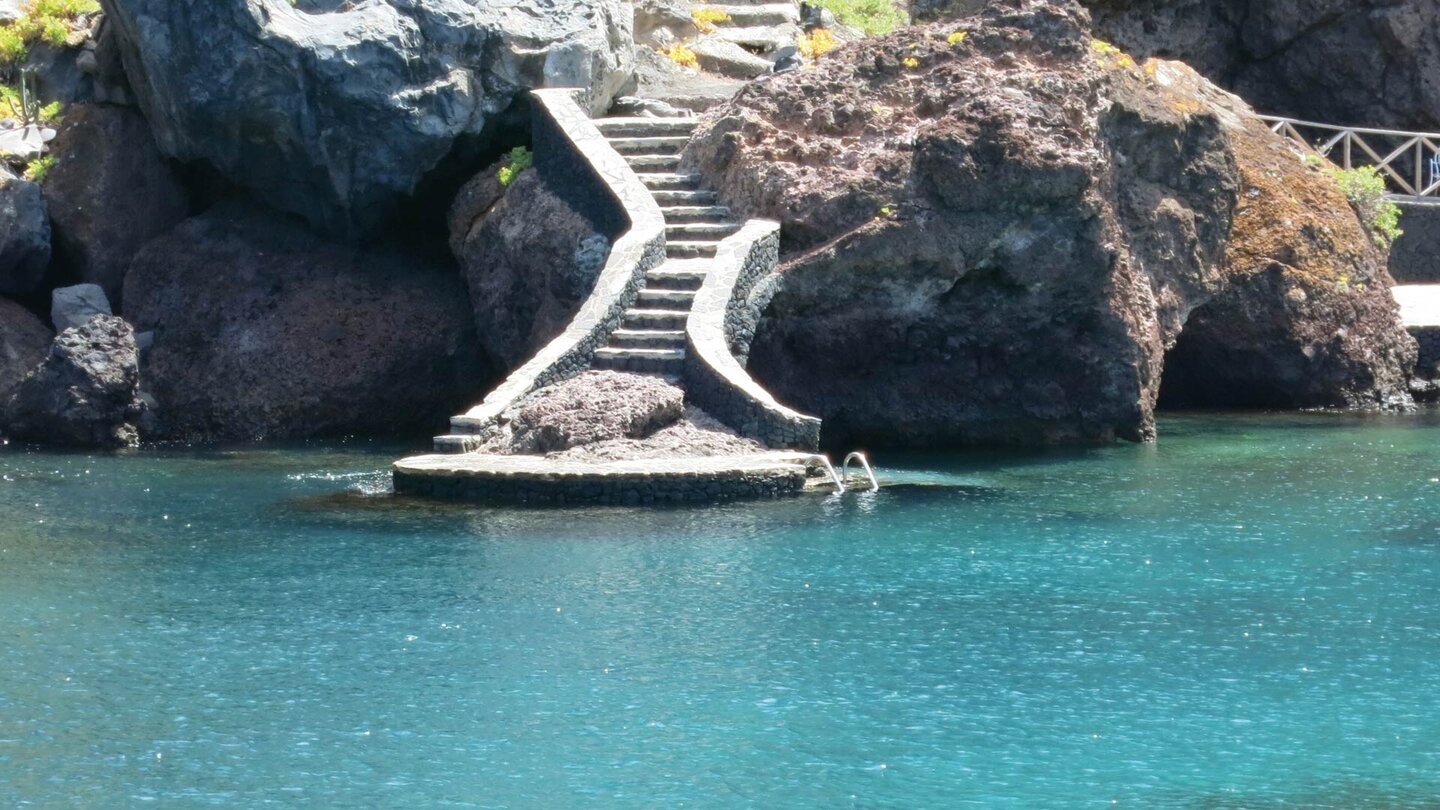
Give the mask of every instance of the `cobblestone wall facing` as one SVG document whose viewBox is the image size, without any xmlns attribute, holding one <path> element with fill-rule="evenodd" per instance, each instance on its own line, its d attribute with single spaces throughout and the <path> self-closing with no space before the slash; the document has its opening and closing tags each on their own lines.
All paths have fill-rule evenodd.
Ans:
<svg viewBox="0 0 1440 810">
<path fill-rule="evenodd" d="M 1440 327 L 1432 326 L 1424 327 L 1409 327 L 1410 334 L 1417 340 L 1419 348 L 1416 371 L 1419 376 L 1428 379 L 1435 379 L 1440 378 Z"/>
<path fill-rule="evenodd" d="M 686 325 L 685 383 L 687 398 L 744 436 L 754 439 L 768 447 L 818 451 L 821 421 L 786 408 L 750 377 L 743 365 L 762 310 L 774 292 L 774 270 L 778 263 L 779 224 L 753 219 L 720 244 L 711 272 L 697 293 Z"/>
<path fill-rule="evenodd" d="M 697 474 L 688 475 L 671 472 L 649 475 L 588 477 L 583 480 L 541 476 L 487 475 L 444 476 L 418 475 L 396 470 L 393 476 L 396 494 L 490 503 L 552 505 L 635 505 L 707 502 L 800 495 L 804 488 L 807 473 L 802 466 L 791 471 Z"/>
</svg>

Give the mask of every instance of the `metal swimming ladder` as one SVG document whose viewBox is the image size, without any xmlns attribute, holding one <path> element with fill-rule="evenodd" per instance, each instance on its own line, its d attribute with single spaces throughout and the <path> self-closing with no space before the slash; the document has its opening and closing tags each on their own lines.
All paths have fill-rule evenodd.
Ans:
<svg viewBox="0 0 1440 810">
<path fill-rule="evenodd" d="M 842 463 L 841 472 L 842 479 L 849 481 L 848 467 L 852 461 L 858 462 L 870 482 L 870 492 L 878 491 L 879 487 L 878 481 L 870 464 L 865 454 L 859 451 L 855 451 L 847 455 Z"/>
</svg>

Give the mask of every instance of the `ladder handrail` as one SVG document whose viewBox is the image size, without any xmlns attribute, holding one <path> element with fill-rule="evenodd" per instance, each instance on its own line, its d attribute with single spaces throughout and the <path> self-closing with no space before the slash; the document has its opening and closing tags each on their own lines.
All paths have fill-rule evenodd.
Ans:
<svg viewBox="0 0 1440 810">
<path fill-rule="evenodd" d="M 836 487 L 836 494 L 843 494 L 846 490 L 843 481 L 836 471 L 828 456 L 821 454 L 814 454 L 807 457 L 807 461 L 819 461 L 830 477 L 832 482 Z"/>
<path fill-rule="evenodd" d="M 852 460 L 857 461 L 867 475 L 871 485 L 871 492 L 878 491 L 879 487 L 878 481 L 870 464 L 864 453 L 860 451 L 854 451 L 847 455 L 842 463 L 841 474 L 848 481 L 848 467 Z"/>
</svg>

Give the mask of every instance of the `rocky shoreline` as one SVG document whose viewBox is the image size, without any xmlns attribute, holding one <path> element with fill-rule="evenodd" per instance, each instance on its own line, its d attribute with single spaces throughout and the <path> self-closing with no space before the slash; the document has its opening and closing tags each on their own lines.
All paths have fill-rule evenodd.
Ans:
<svg viewBox="0 0 1440 810">
<path fill-rule="evenodd" d="M 1084 443 L 1154 439 L 1156 407 L 1409 408 L 1417 353 L 1388 290 L 1387 258 L 1331 178 L 1209 78 L 1271 104 L 1296 78 L 1288 69 L 1263 89 L 1252 72 L 1236 79 L 1213 52 L 1193 56 L 1196 67 L 1135 57 L 1174 50 L 1136 22 L 1175 13 L 1133 4 L 993 0 L 914 10 L 923 22 L 880 38 L 841 32 L 838 48 L 808 59 L 771 49 L 765 58 L 805 62 L 805 69 L 763 73 L 720 43 L 755 35 L 718 33 L 705 40 L 732 60 L 690 70 L 654 60 L 657 42 L 685 42 L 689 5 L 641 14 L 625 0 L 574 0 L 540 21 L 486 8 L 405 16 L 387 1 L 344 7 L 265 0 L 217 0 L 195 19 L 158 0 L 106 0 L 102 14 L 82 18 L 68 48 L 33 53 L 22 67 L 65 110 L 47 149 L 55 164 L 38 183 L 0 170 L 0 434 L 25 443 L 111 447 L 146 441 L 231 442 L 341 435 L 431 435 L 552 338 L 586 300 L 616 233 L 535 172 L 511 167 L 510 148 L 528 143 L 527 89 L 575 85 L 594 115 L 618 105 L 668 115 L 666 103 L 620 99 L 639 88 L 697 88 L 712 75 L 728 82 L 684 148 L 682 164 L 738 214 L 781 223 L 781 272 L 762 282 L 749 370 L 780 399 L 824 419 L 826 444 L 885 446 Z M 668 422 L 544 452 L 599 460 L 755 449 L 726 426 L 682 403 L 666 409 Z M 106 299 L 70 321 L 55 304 L 78 284 Z M 775 22 L 790 38 L 839 24 L 800 17 Z M 1336 94 L 1336 115 L 1365 109 Z M 1426 124 L 1419 112 L 1391 119 Z"/>
</svg>

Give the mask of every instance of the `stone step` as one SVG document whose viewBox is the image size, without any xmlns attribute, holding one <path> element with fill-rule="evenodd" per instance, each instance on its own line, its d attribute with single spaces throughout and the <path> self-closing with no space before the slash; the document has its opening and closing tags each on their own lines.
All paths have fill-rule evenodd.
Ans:
<svg viewBox="0 0 1440 810">
<path fill-rule="evenodd" d="M 683 371 L 685 353 L 684 349 L 646 349 L 605 347 L 595 351 L 591 368 L 623 371 L 646 372 L 666 374 L 677 374 Z"/>
<path fill-rule="evenodd" d="M 615 137 L 607 139 L 614 149 L 622 155 L 671 155 L 678 154 L 688 142 L 688 136 L 678 136 L 646 137 Z"/>
<path fill-rule="evenodd" d="M 723 26 L 747 27 L 795 24 L 800 22 L 800 13 L 797 3 L 782 3 L 766 2 L 762 1 L 753 3 L 729 3 L 711 6 L 725 12 L 731 18 L 728 22 L 719 24 Z"/>
<path fill-rule="evenodd" d="M 673 205 L 709 205 L 714 203 L 717 198 L 716 192 L 708 190 L 656 190 L 652 192 L 657 204 L 662 206 Z"/>
<path fill-rule="evenodd" d="M 799 30 L 798 26 L 764 26 L 722 27 L 709 36 L 721 41 L 733 43 L 761 55 L 770 55 L 781 49 L 794 44 Z"/>
<path fill-rule="evenodd" d="M 685 332 L 681 330 L 650 330 L 618 329 L 611 334 L 610 345 L 619 348 L 642 348 L 683 349 L 685 345 Z"/>
<path fill-rule="evenodd" d="M 717 254 L 719 241 L 681 241 L 667 240 L 666 250 L 668 259 L 712 258 Z"/>
<path fill-rule="evenodd" d="M 695 290 L 660 289 L 648 287 L 639 291 L 636 305 L 643 308 L 679 310 L 689 310 L 696 294 Z"/>
<path fill-rule="evenodd" d="M 717 223 L 688 223 L 666 224 L 666 240 L 694 241 L 711 240 L 719 240 L 734 233 L 740 229 L 741 224 L 732 222 L 721 222 Z"/>
<path fill-rule="evenodd" d="M 694 117 L 678 118 L 612 117 L 594 120 L 595 126 L 607 137 L 660 137 L 678 135 L 688 136 L 694 129 L 698 122 Z"/>
<path fill-rule="evenodd" d="M 741 45 L 712 37 L 705 37 L 690 46 L 695 54 L 699 68 L 706 72 L 739 79 L 750 79 L 772 72 L 774 65 L 774 58 L 756 55 Z"/>
<path fill-rule="evenodd" d="M 669 190 L 682 191 L 692 191 L 698 189 L 700 179 L 698 175 L 687 174 L 636 172 L 642 182 L 653 191 Z"/>
<path fill-rule="evenodd" d="M 625 329 L 644 330 L 677 330 L 684 329 L 690 312 L 683 310 L 667 310 L 631 308 L 624 313 L 621 326 Z"/>
<path fill-rule="evenodd" d="M 653 173 L 658 172 L 673 172 L 679 165 L 680 159 L 678 155 L 623 155 L 626 162 L 637 172 Z"/>
<path fill-rule="evenodd" d="M 702 285 L 712 266 L 711 259 L 691 259 L 689 260 L 671 260 L 649 271 L 646 277 L 647 289 L 657 289 L 696 290 Z"/>
<path fill-rule="evenodd" d="M 667 223 L 716 222 L 729 221 L 732 211 L 726 206 L 667 206 L 662 208 L 662 213 Z"/>
<path fill-rule="evenodd" d="M 454 433 L 445 435 L 435 436 L 433 442 L 433 448 L 436 453 L 455 454 L 470 452 L 480 443 L 478 437 L 471 434 Z"/>
</svg>

